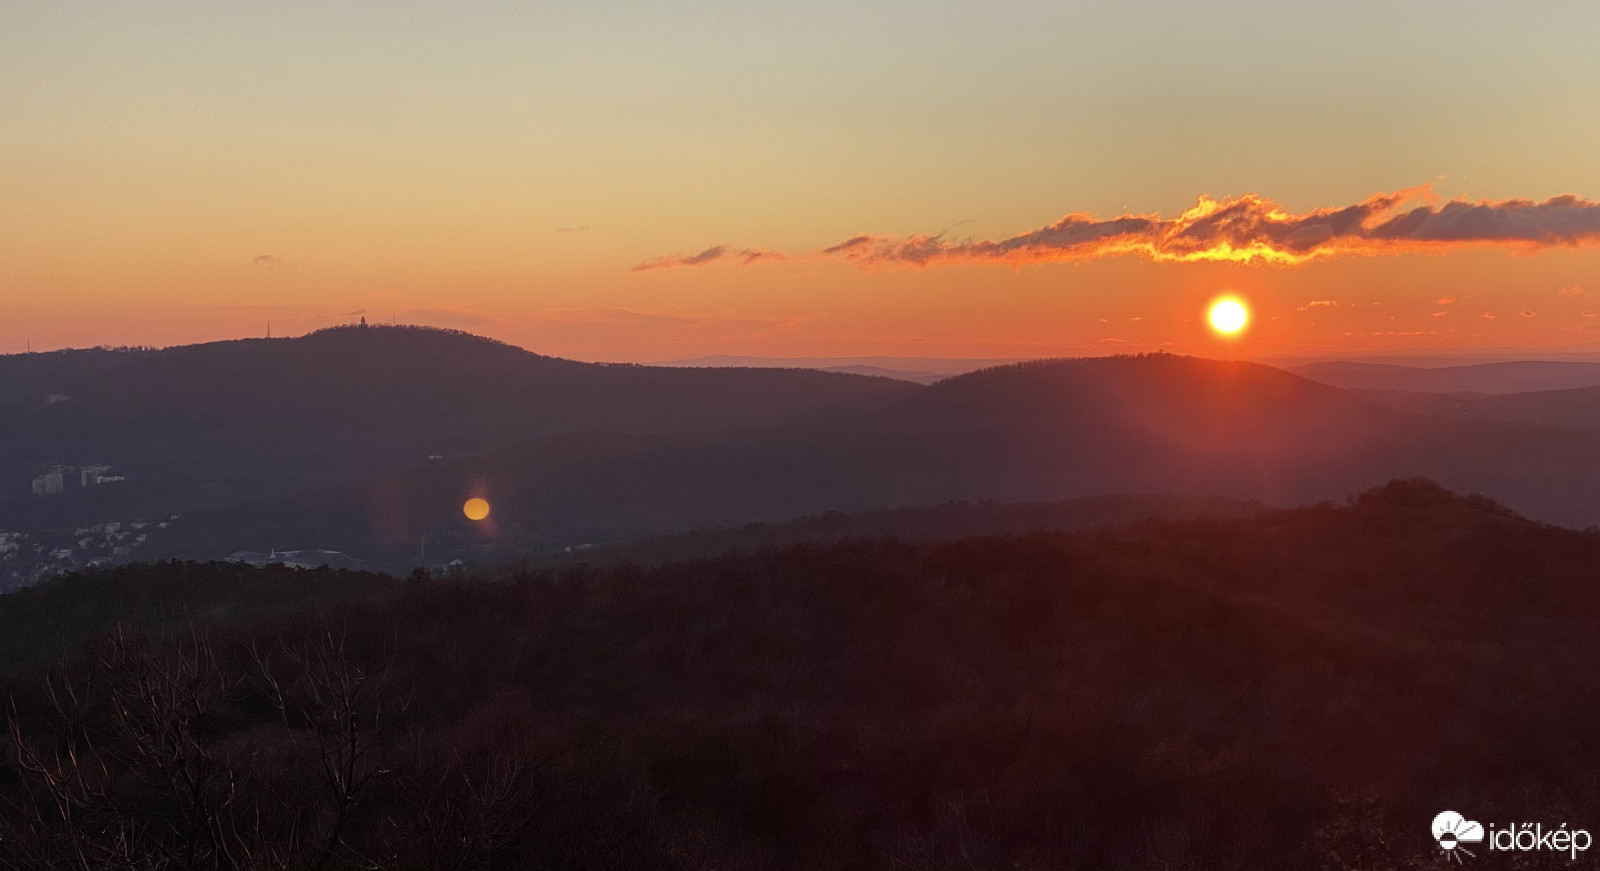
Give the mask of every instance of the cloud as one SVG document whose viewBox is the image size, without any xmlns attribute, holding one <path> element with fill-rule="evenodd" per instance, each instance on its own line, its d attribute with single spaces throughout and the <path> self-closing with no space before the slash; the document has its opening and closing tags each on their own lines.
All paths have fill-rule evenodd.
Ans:
<svg viewBox="0 0 1600 871">
<path fill-rule="evenodd" d="M 1072 213 L 1050 225 L 1001 240 L 948 241 L 943 236 L 914 236 L 898 239 L 858 235 L 823 252 L 865 264 L 1005 263 L 1015 265 L 1132 254 L 1163 262 L 1208 260 L 1297 264 L 1315 259 L 1355 254 L 1374 255 L 1447 250 L 1464 246 L 1490 246 L 1529 252 L 1549 247 L 1600 243 L 1600 204 L 1568 195 L 1537 203 L 1530 200 L 1480 201 L 1453 200 L 1439 205 L 1427 185 L 1371 197 L 1354 205 L 1295 214 L 1256 194 L 1218 200 L 1203 196 L 1195 207 L 1170 220 L 1156 215 L 1128 215 L 1104 220 L 1087 213 Z"/>
<path fill-rule="evenodd" d="M 1479 317 L 1492 320 L 1496 318 L 1496 314 L 1485 312 Z"/>
<path fill-rule="evenodd" d="M 1600 317 L 1600 313 L 1593 311 L 1589 310 L 1585 310 L 1580 313 L 1581 317 L 1591 318 L 1596 317 Z"/>
<path fill-rule="evenodd" d="M 555 232 L 559 234 L 570 233 L 584 232 L 591 229 L 590 225 L 576 225 L 574 226 L 565 226 L 557 227 Z"/>
<path fill-rule="evenodd" d="M 1442 310 L 1434 312 L 1429 316 L 1436 317 L 1440 317 L 1445 316 L 1449 314 L 1449 310 Z"/>
<path fill-rule="evenodd" d="M 759 260 L 782 260 L 786 259 L 786 255 L 781 252 L 768 250 L 746 249 L 735 253 L 742 258 L 743 265 L 748 265 Z"/>
<path fill-rule="evenodd" d="M 744 266 L 760 260 L 785 259 L 785 255 L 781 252 L 756 249 L 735 249 L 725 245 L 717 245 L 692 255 L 675 255 L 658 258 L 640 263 L 632 267 L 631 271 L 640 272 L 683 267 L 701 266 L 727 258 L 739 258 Z"/>
<path fill-rule="evenodd" d="M 1519 312 L 1519 316 L 1525 318 L 1532 318 L 1537 317 L 1537 313 L 1528 309 L 1524 309 Z"/>
<path fill-rule="evenodd" d="M 1339 256 L 1442 252 L 1464 247 L 1493 247 L 1527 254 L 1548 248 L 1600 244 L 1600 203 L 1565 194 L 1540 202 L 1524 199 L 1441 202 L 1427 184 L 1390 193 L 1379 193 L 1352 205 L 1314 209 L 1300 214 L 1291 213 L 1274 201 L 1254 194 L 1216 199 L 1203 195 L 1194 207 L 1171 219 L 1155 214 L 1129 214 L 1105 219 L 1086 212 L 1071 213 L 1052 224 L 1001 239 L 950 239 L 947 234 L 895 237 L 866 234 L 852 236 L 817 253 L 822 257 L 844 259 L 865 266 L 892 264 L 916 266 L 982 264 L 1022 265 L 1086 260 L 1114 256 L 1136 256 L 1159 262 L 1221 261 L 1294 265 Z M 666 257 L 635 266 L 635 270 L 701 265 L 728 255 L 751 253 L 718 246 L 695 255 Z"/>
<path fill-rule="evenodd" d="M 280 257 L 270 254 L 263 254 L 255 257 L 250 261 L 250 265 L 255 268 L 268 269 L 275 269 L 283 266 L 284 262 Z"/>
<path fill-rule="evenodd" d="M 1437 305 L 1450 305 L 1454 303 L 1455 299 L 1449 296 L 1444 296 L 1435 301 Z"/>
<path fill-rule="evenodd" d="M 1585 296 L 1588 292 L 1584 287 L 1573 285 L 1558 289 L 1557 293 L 1561 296 Z"/>
</svg>

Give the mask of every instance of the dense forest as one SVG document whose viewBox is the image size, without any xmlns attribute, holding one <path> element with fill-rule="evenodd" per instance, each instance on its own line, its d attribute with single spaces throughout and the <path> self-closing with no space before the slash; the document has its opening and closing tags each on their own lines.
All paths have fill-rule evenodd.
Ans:
<svg viewBox="0 0 1600 871">
<path fill-rule="evenodd" d="M 1442 866 L 1427 821 L 1447 807 L 1481 819 L 1600 823 L 1599 535 L 1536 524 L 1483 497 L 1458 497 L 1425 480 L 1401 480 L 1338 504 L 1229 517 L 1150 520 L 1104 529 L 915 541 L 875 538 L 767 546 L 647 567 L 629 563 L 406 577 L 176 562 L 134 565 L 71 576 L 0 598 L 0 679 L 11 702 L 0 770 L 0 868 L 1099 869 L 1383 869 Z"/>
</svg>

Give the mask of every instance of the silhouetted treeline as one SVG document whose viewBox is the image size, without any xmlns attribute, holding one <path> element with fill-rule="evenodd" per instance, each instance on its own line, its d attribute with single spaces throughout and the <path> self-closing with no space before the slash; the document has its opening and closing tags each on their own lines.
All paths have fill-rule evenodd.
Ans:
<svg viewBox="0 0 1600 871">
<path fill-rule="evenodd" d="M 1430 868 L 1442 861 L 1426 829 L 1432 814 L 1450 807 L 1475 818 L 1593 825 L 1600 817 L 1599 536 L 1533 524 L 1485 498 L 1459 499 L 1426 481 L 1401 481 L 1338 505 L 1223 520 L 1153 521 L 1095 533 L 1050 533 L 914 543 L 874 540 L 774 548 L 646 569 L 581 567 L 452 581 L 325 574 L 320 603 L 293 614 L 234 579 L 239 608 L 212 599 L 192 626 L 168 620 L 115 629 L 47 675 L 35 666 L 12 678 L 13 726 L 0 779 L 0 855 L 12 867 L 259 868 Z M 131 569 L 116 588 L 94 575 L 36 591 L 56 614 L 101 613 L 100 594 L 140 601 L 148 582 Z M 191 579 L 248 570 L 216 565 L 186 567 Z"/>
</svg>

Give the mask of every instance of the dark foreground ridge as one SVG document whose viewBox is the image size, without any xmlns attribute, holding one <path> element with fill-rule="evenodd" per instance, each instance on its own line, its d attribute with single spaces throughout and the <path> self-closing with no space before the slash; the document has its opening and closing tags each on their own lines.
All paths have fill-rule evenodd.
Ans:
<svg viewBox="0 0 1600 871">
<path fill-rule="evenodd" d="M 0 768 L 0 867 L 752 869 L 987 868 L 1406 868 L 1440 863 L 1427 822 L 1445 807 L 1479 818 L 1594 827 L 1600 806 L 1599 535 L 1535 524 L 1486 499 L 1457 497 L 1426 481 L 1407 480 L 1331 505 L 1220 519 L 1144 521 L 1119 528 L 910 543 L 884 539 L 796 545 L 643 569 L 624 564 L 443 580 L 192 563 L 141 565 L 67 578 L 0 599 L 13 727 Z M 36 655 L 63 625 L 81 628 L 48 678 Z"/>
</svg>

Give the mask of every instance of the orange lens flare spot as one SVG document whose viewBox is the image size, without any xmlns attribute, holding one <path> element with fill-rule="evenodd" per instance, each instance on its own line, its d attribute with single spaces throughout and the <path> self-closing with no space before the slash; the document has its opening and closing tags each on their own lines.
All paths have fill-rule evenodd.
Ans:
<svg viewBox="0 0 1600 871">
<path fill-rule="evenodd" d="M 1235 298 L 1228 297 L 1214 301 L 1208 312 L 1208 321 L 1214 330 L 1225 335 L 1235 335 L 1247 326 L 1250 316 L 1248 309 L 1243 302 Z"/>
<path fill-rule="evenodd" d="M 482 498 L 474 497 L 466 501 L 463 506 L 463 513 L 469 520 L 478 521 L 486 519 L 490 513 L 490 505 L 488 501 Z"/>
</svg>

